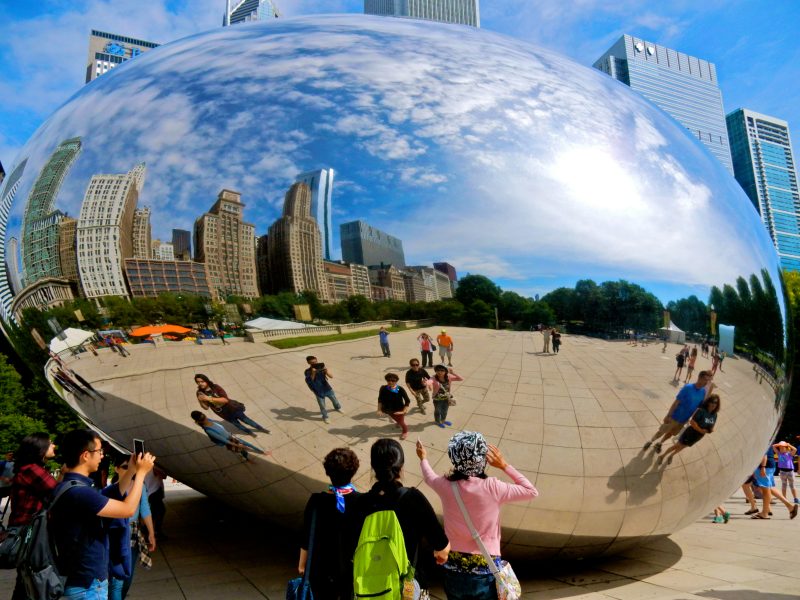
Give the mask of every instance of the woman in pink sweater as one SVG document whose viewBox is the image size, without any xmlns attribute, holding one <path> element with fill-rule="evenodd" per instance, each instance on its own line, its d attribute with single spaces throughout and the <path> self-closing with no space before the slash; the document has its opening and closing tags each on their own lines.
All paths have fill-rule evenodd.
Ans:
<svg viewBox="0 0 800 600">
<path fill-rule="evenodd" d="M 498 565 L 500 558 L 500 507 L 503 503 L 528 500 L 538 496 L 538 492 L 528 479 L 506 462 L 498 448 L 488 444 L 482 434 L 463 430 L 451 438 L 448 447 L 448 455 L 454 467 L 450 475 L 438 476 L 427 461 L 427 452 L 421 442 L 417 441 L 417 454 L 421 461 L 421 467 L 424 480 L 440 497 L 443 508 L 445 532 L 452 546 L 445 568 L 444 585 L 448 600 L 472 599 L 477 600 L 497 600 L 494 578 L 477 544 L 473 539 L 453 493 L 451 482 L 457 482 L 460 494 L 470 517 L 487 550 Z M 485 474 L 486 464 L 503 470 L 515 483 L 507 483 Z"/>
</svg>

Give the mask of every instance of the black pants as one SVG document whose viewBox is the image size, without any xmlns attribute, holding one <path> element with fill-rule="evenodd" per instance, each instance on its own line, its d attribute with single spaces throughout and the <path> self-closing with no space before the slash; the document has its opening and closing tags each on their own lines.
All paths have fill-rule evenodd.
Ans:
<svg viewBox="0 0 800 600">
<path fill-rule="evenodd" d="M 421 355 L 422 365 L 423 368 L 427 366 L 433 367 L 433 351 L 421 351 Z"/>
<path fill-rule="evenodd" d="M 156 536 L 160 536 L 162 533 L 162 527 L 166 511 L 166 508 L 164 502 L 165 493 L 163 488 L 160 488 L 148 496 L 148 500 L 150 504 L 154 527 Z"/>
</svg>

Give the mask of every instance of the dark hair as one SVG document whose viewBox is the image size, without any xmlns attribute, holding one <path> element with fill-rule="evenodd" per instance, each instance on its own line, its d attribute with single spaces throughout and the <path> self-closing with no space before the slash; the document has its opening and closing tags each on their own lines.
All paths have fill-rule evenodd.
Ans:
<svg viewBox="0 0 800 600">
<path fill-rule="evenodd" d="M 72 468 L 76 467 L 80 462 L 80 457 L 84 452 L 96 450 L 101 446 L 99 434 L 89 429 L 79 429 L 68 432 L 64 437 L 60 446 L 61 450 L 61 455 L 67 467 Z"/>
<path fill-rule="evenodd" d="M 711 394 L 702 402 L 701 408 L 713 414 L 718 413 L 721 407 L 721 401 L 719 395 L 715 394 Z M 716 407 L 713 411 L 708 408 L 709 403 L 713 400 L 716 401 Z"/>
<path fill-rule="evenodd" d="M 328 453 L 324 458 L 323 465 L 326 473 L 334 486 L 339 487 L 349 484 L 361 465 L 355 452 L 348 448 L 336 448 Z"/>
<path fill-rule="evenodd" d="M 463 472 L 457 471 L 455 469 L 444 477 L 449 481 L 467 480 L 471 477 L 476 477 L 482 479 L 488 479 L 487 473 L 483 472 L 477 475 L 472 476 L 464 474 Z"/>
<path fill-rule="evenodd" d="M 209 387 L 213 387 L 215 385 L 214 384 L 206 375 L 202 374 L 195 374 L 194 379 L 195 380 L 200 379 L 204 381 Z"/>
<path fill-rule="evenodd" d="M 385 379 L 387 382 L 392 381 L 399 381 L 399 377 L 397 374 L 393 373 L 390 372 L 385 375 Z"/>
<path fill-rule="evenodd" d="M 698 372 L 698 378 L 703 377 L 710 377 L 713 375 L 710 371 L 706 370 L 705 370 Z"/>
<path fill-rule="evenodd" d="M 204 413 L 201 412 L 197 410 L 195 410 L 190 413 L 191 418 L 195 421 L 202 420 L 203 420 L 205 416 Z"/>
<path fill-rule="evenodd" d="M 316 357 L 312 355 L 308 355 L 307 357 L 306 355 L 306 362 L 308 362 L 313 359 L 316 359 Z"/>
<path fill-rule="evenodd" d="M 383 438 L 378 440 L 371 446 L 371 466 L 374 472 L 376 480 L 380 483 L 390 483 L 399 481 L 401 471 L 404 465 L 404 453 L 401 445 L 394 439 Z"/>
<path fill-rule="evenodd" d="M 50 446 L 51 442 L 50 436 L 46 433 L 34 433 L 23 438 L 18 448 L 14 454 L 14 472 L 15 474 L 24 466 L 31 464 L 44 465 L 45 456 Z"/>
</svg>

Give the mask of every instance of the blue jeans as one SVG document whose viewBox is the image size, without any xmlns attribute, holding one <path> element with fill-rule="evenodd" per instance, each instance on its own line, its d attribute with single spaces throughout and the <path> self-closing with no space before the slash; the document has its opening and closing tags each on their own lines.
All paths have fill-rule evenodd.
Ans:
<svg viewBox="0 0 800 600">
<path fill-rule="evenodd" d="M 114 577 L 109 578 L 108 593 L 108 600 L 122 600 L 122 593 L 126 579 L 121 579 Z"/>
<path fill-rule="evenodd" d="M 332 403 L 335 410 L 339 410 L 341 406 L 335 395 L 334 391 L 332 389 L 323 393 L 323 395 L 317 395 L 316 397 L 320 410 L 323 419 L 328 419 L 328 413 L 325 404 L 325 398 L 330 398 Z"/>
<path fill-rule="evenodd" d="M 70 600 L 108 600 L 108 580 L 99 581 L 95 579 L 87 588 L 76 586 L 67 586 L 62 597 L 62 598 Z"/>
<path fill-rule="evenodd" d="M 445 568 L 444 585 L 445 592 L 448 600 L 497 600 L 497 593 L 494 574 L 481 574 L 463 573 Z"/>
<path fill-rule="evenodd" d="M 230 415 L 227 420 L 241 430 L 249 434 L 254 432 L 240 423 L 241 421 L 257 430 L 265 431 L 265 428 L 264 428 L 245 414 L 244 409 Z"/>
<path fill-rule="evenodd" d="M 383 356 L 388 357 L 390 356 L 390 352 L 389 343 L 385 343 L 381 342 L 380 344 L 383 355 Z"/>
</svg>

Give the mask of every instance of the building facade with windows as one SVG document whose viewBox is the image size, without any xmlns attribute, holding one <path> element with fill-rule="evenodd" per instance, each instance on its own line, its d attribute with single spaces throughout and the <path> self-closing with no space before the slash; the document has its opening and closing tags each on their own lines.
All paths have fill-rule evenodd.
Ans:
<svg viewBox="0 0 800 600">
<path fill-rule="evenodd" d="M 130 258 L 125 260 L 125 273 L 130 291 L 132 297 L 155 297 L 164 293 L 183 293 L 207 297 L 211 296 L 205 264 L 189 261 L 159 260 Z"/>
<path fill-rule="evenodd" d="M 596 61 L 593 66 L 634 89 L 669 114 L 705 145 L 716 158 L 733 174 L 733 170 L 722 97 L 715 65 L 709 62 L 645 40 L 628 35 L 624 35 Z"/>
<path fill-rule="evenodd" d="M 74 286 L 70 281 L 59 277 L 45 277 L 22 289 L 14 298 L 11 305 L 11 312 L 16 322 L 21 322 L 24 309 L 33 308 L 44 311 L 50 308 L 63 305 L 64 303 L 75 299 Z"/>
<path fill-rule="evenodd" d="M 5 183 L 0 189 L 0 317 L 5 320 L 12 318 L 11 306 L 13 295 L 19 292 L 22 287 L 21 282 L 21 275 L 19 271 L 18 244 L 16 238 L 9 238 L 8 248 L 5 243 L 8 220 L 13 201 L 20 183 L 21 178 L 27 163 L 27 159 L 23 159 L 12 171 Z"/>
<path fill-rule="evenodd" d="M 191 260 L 191 232 L 189 231 L 178 229 L 172 229 L 172 243 L 176 259 L 181 260 Z"/>
<path fill-rule="evenodd" d="M 77 220 L 66 216 L 59 224 L 59 256 L 62 275 L 64 278 L 75 284 L 77 290 L 80 292 L 80 280 L 77 259 Z"/>
<path fill-rule="evenodd" d="M 238 192 L 223 189 L 211 209 L 195 221 L 194 232 L 195 260 L 205 264 L 212 296 L 221 300 L 230 295 L 236 295 L 251 298 L 258 297 L 258 291 L 255 252 L 256 247 L 255 226 L 243 220 L 244 205 Z"/>
<path fill-rule="evenodd" d="M 88 83 L 124 62 L 140 55 L 160 45 L 160 44 L 96 30 L 92 30 L 89 39 L 89 46 L 87 62 L 85 73 L 85 83 Z"/>
<path fill-rule="evenodd" d="M 362 221 L 358 220 L 340 225 L 340 233 L 343 261 L 370 266 L 378 266 L 382 264 L 398 267 L 405 267 L 405 262 L 402 241 Z"/>
<path fill-rule="evenodd" d="M 136 208 L 134 214 L 132 239 L 133 239 L 133 258 L 148 259 L 152 257 L 151 242 L 151 222 L 150 220 L 151 212 L 149 207 Z"/>
<path fill-rule="evenodd" d="M 320 169 L 298 174 L 295 181 L 305 183 L 311 191 L 311 216 L 317 220 L 321 236 L 324 260 L 332 260 L 333 237 L 332 214 L 332 198 L 334 175 L 334 169 Z"/>
<path fill-rule="evenodd" d="M 311 213 L 311 191 L 308 185 L 302 182 L 295 182 L 285 196 L 282 217 L 271 225 L 268 232 L 268 260 L 270 272 L 270 287 L 273 292 L 289 291 L 295 293 L 314 291 L 322 302 L 328 302 L 330 298 L 323 261 L 321 233 L 317 222 Z"/>
<path fill-rule="evenodd" d="M 236 25 L 234 24 L 254 21 L 262 21 L 276 18 L 280 16 L 276 6 L 273 0 L 226 0 L 226 6 L 225 13 L 223 17 L 223 26 Z"/>
<path fill-rule="evenodd" d="M 479 0 L 364 0 L 364 13 L 372 15 L 403 17 L 467 25 L 480 28 L 480 19 Z"/>
<path fill-rule="evenodd" d="M 91 179 L 83 200 L 77 226 L 77 252 L 80 281 L 84 295 L 91 299 L 107 296 L 129 297 L 124 272 L 124 260 L 133 256 L 133 222 L 137 201 L 145 182 L 146 166 L 141 162 L 126 174 L 94 175 Z"/>
<path fill-rule="evenodd" d="M 81 142 L 79 137 L 63 141 L 50 156 L 40 172 L 29 194 L 23 216 L 21 245 L 24 279 L 24 284 L 28 286 L 45 277 L 61 277 L 58 251 L 59 239 L 59 223 L 65 215 L 61 211 L 55 210 L 55 203 L 64 178 L 81 151 Z"/>
<path fill-rule="evenodd" d="M 732 154 L 735 177 L 755 206 L 777 249 L 782 268 L 793 271 L 800 271 L 800 194 L 788 123 L 783 120 L 746 109 L 739 109 L 727 115 L 727 126 Z"/>
</svg>

